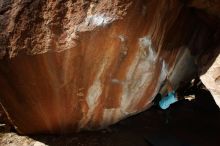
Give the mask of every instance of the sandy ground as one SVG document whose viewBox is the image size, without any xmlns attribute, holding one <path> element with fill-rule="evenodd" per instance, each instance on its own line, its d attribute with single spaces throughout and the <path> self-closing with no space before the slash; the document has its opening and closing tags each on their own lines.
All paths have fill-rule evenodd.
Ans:
<svg viewBox="0 0 220 146">
<path fill-rule="evenodd" d="M 210 93 L 204 90 L 199 90 L 196 94 L 196 99 L 192 101 L 181 101 L 171 106 L 168 113 L 168 123 L 166 122 L 167 116 L 166 112 L 154 107 L 146 111 L 135 116 L 131 117 L 116 124 L 108 128 L 99 131 L 87 132 L 81 132 L 76 134 L 64 135 L 37 135 L 26 137 L 28 136 L 20 136 L 17 134 L 12 132 L 10 133 L 0 133 L 0 146 L 19 146 L 24 145 L 31 146 L 41 146 L 45 145 L 58 146 L 152 146 L 150 145 L 159 146 L 220 146 L 220 137 L 219 133 L 220 129 L 220 111 L 210 94 Z"/>
</svg>

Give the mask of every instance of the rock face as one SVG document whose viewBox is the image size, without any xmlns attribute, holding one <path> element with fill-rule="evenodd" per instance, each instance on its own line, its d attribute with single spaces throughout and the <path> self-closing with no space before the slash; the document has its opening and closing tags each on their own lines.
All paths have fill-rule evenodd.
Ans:
<svg viewBox="0 0 220 146">
<path fill-rule="evenodd" d="M 20 133 L 63 133 L 77 131 L 83 129 L 101 128 L 107 126 L 127 117 L 147 109 L 158 92 L 164 80 L 168 76 L 175 89 L 182 80 L 191 79 L 196 72 L 198 64 L 203 64 L 198 58 L 209 50 L 216 50 L 219 38 L 219 20 L 218 16 L 196 10 L 194 5 L 185 1 L 175 0 L 117 0 L 113 1 L 105 0 L 84 1 L 74 0 L 41 0 L 1 0 L 0 5 L 0 90 L 1 103 L 15 126 Z"/>
<path fill-rule="evenodd" d="M 205 74 L 201 75 L 201 80 L 203 83 L 211 93 L 213 96 L 215 100 L 217 105 L 220 107 L 220 53 L 214 62 Z"/>
</svg>

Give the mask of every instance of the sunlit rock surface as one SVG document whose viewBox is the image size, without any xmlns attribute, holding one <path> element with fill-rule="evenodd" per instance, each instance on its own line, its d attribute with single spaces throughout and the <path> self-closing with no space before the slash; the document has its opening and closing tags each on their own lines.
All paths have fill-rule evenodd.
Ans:
<svg viewBox="0 0 220 146">
<path fill-rule="evenodd" d="M 203 83 L 211 93 L 213 96 L 215 100 L 217 105 L 220 107 L 220 53 L 218 56 L 211 66 L 205 74 L 201 75 L 201 80 Z"/>
<path fill-rule="evenodd" d="M 4 134 L 0 133 L 0 145 L 3 146 L 49 146 L 45 144 L 39 141 L 38 141 L 26 136 L 22 136 L 15 133 L 6 133 Z"/>
<path fill-rule="evenodd" d="M 217 14 L 204 7 L 197 10 L 196 4 L 178 0 L 117 0 L 113 2 L 108 0 L 80 1 L 63 0 L 59 1 L 45 0 L 10 0 L 1 0 L 0 5 L 0 96 L 2 106 L 16 128 L 21 133 L 61 133 L 72 132 L 84 129 L 95 129 L 104 127 L 117 122 L 122 119 L 149 108 L 154 97 L 158 92 L 164 80 L 168 77 L 176 89 L 181 81 L 191 79 L 197 72 L 198 67 L 203 63 L 199 58 L 211 50 L 216 50 L 219 42 L 219 18 Z"/>
</svg>

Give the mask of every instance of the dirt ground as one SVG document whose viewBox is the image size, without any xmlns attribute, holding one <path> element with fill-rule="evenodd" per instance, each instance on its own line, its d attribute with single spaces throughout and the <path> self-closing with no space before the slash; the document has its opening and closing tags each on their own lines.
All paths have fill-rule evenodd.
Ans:
<svg viewBox="0 0 220 146">
<path fill-rule="evenodd" d="M 220 111 L 209 92 L 202 89 L 196 92 L 195 94 L 197 98 L 191 101 L 183 100 L 171 106 L 168 112 L 163 111 L 155 107 L 148 110 L 137 115 L 124 120 L 106 129 L 89 132 L 81 132 L 76 134 L 64 135 L 38 135 L 26 137 L 27 136 L 20 136 L 13 132 L 0 134 L 0 146 L 15 146 L 26 145 L 41 146 L 45 145 L 58 146 L 153 146 L 220 146 L 220 137 L 219 133 L 220 129 Z"/>
</svg>

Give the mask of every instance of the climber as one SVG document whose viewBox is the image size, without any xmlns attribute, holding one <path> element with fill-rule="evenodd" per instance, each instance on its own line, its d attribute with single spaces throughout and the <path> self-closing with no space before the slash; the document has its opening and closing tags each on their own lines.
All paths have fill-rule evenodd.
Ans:
<svg viewBox="0 0 220 146">
<path fill-rule="evenodd" d="M 178 101 L 179 100 L 177 94 L 174 90 L 168 78 L 164 81 L 164 84 L 160 87 L 162 87 L 157 95 L 154 99 L 153 101 L 153 105 L 155 108 L 155 106 L 161 110 L 161 109 L 164 110 L 165 116 L 165 123 L 168 124 L 170 115 L 169 112 L 170 114 L 170 108 L 169 110 L 170 105 Z M 163 94 L 163 98 L 162 96 Z M 168 94 L 165 94 L 166 93 Z"/>
<path fill-rule="evenodd" d="M 191 101 L 191 100 L 195 99 L 195 95 L 192 94 L 196 93 L 199 88 L 201 88 L 201 82 L 198 77 L 194 79 L 191 82 L 187 83 L 181 83 L 179 88 L 175 91 L 168 78 L 165 80 L 164 84 L 160 90 L 160 92 L 155 98 L 153 102 L 154 105 L 159 106 L 159 108 L 164 110 L 169 108 L 171 104 L 175 103 L 178 101 L 183 100 L 187 100 Z M 167 93 L 168 94 L 163 94 L 165 93 Z M 162 96 L 163 95 L 163 98 Z"/>
<path fill-rule="evenodd" d="M 168 123 L 169 119 L 169 109 L 170 105 L 175 103 L 178 101 L 183 100 L 187 100 L 191 101 L 191 100 L 195 99 L 195 95 L 192 95 L 197 92 L 201 85 L 201 82 L 198 77 L 197 77 L 190 82 L 186 84 L 187 83 L 183 83 L 179 85 L 181 86 L 175 91 L 168 78 L 165 80 L 163 85 L 159 92 L 153 101 L 153 105 L 159 108 L 160 109 L 164 110 L 166 115 L 166 123 Z"/>
<path fill-rule="evenodd" d="M 172 91 L 168 92 L 167 96 L 163 97 L 159 102 L 159 106 L 161 109 L 165 109 L 169 108 L 170 105 L 178 101 L 178 99 L 176 95 L 175 91 Z"/>
<path fill-rule="evenodd" d="M 153 102 L 154 105 L 159 106 L 159 108 L 164 110 L 169 108 L 170 105 L 178 101 L 178 99 L 177 95 L 172 86 L 168 78 L 165 81 L 164 85 L 163 86 L 163 87 L 155 98 Z M 160 93 L 165 93 L 165 92 L 168 94 L 162 97 L 162 94 Z"/>
</svg>

